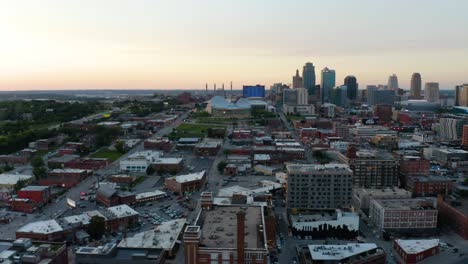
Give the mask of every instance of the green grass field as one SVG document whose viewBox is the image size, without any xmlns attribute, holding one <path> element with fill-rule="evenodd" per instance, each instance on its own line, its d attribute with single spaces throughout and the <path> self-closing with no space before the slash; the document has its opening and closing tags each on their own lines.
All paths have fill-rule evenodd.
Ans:
<svg viewBox="0 0 468 264">
<path fill-rule="evenodd" d="M 121 157 L 121 156 L 125 154 L 117 151 L 114 151 L 104 148 L 95 153 L 90 156 L 92 158 L 107 158 L 113 161 L 114 161 Z"/>
</svg>

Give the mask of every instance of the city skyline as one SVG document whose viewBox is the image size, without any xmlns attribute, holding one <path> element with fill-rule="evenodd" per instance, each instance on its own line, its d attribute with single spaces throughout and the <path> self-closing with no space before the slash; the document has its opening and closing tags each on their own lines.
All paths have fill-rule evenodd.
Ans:
<svg viewBox="0 0 468 264">
<path fill-rule="evenodd" d="M 291 83 L 291 74 L 310 60 L 318 71 L 326 67 L 336 70 L 337 81 L 349 75 L 356 75 L 361 87 L 372 84 L 385 84 L 389 75 L 394 73 L 398 76 L 401 88 L 409 90 L 412 72 L 420 72 L 424 77 L 424 82 L 439 82 L 441 90 L 454 90 L 455 86 L 467 82 L 468 65 L 464 63 L 468 58 L 467 35 L 462 33 L 468 24 L 462 13 L 468 8 L 468 3 L 451 1 L 395 1 L 390 5 L 369 0 L 348 2 L 291 1 L 287 3 L 276 1 L 239 1 L 233 2 L 201 1 L 194 2 L 176 1 L 166 2 L 98 1 L 63 2 L 48 0 L 39 3 L 34 1 L 18 1 L 0 4 L 0 33 L 5 41 L 0 44 L 0 90 L 73 89 L 204 89 L 205 83 L 219 83 L 233 81 L 235 90 L 245 84 L 258 83 L 268 86 L 277 82 Z M 381 19 L 382 10 L 399 16 L 398 20 Z M 294 13 L 296 19 L 278 19 Z M 344 43 L 342 39 L 345 35 L 353 36 Z M 313 15 L 309 16 L 310 10 L 322 10 Z"/>
</svg>

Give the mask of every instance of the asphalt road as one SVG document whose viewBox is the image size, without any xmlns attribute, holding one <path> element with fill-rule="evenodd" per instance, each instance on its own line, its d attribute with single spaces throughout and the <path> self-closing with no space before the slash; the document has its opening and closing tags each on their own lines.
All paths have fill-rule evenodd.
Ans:
<svg viewBox="0 0 468 264">
<path fill-rule="evenodd" d="M 76 201 L 79 201 L 81 192 L 88 192 L 93 184 L 93 183 L 97 181 L 97 176 L 92 176 L 82 181 L 76 186 L 68 190 L 66 194 L 44 207 L 41 211 L 25 215 L 27 216 L 20 216 L 23 214 L 12 212 L 3 212 L 11 215 L 15 215 L 14 219 L 11 223 L 0 225 L 0 237 L 13 239 L 15 236 L 15 231 L 25 224 L 41 220 L 55 219 L 66 213 L 70 210 L 68 205 L 66 203 L 67 197 Z M 124 155 L 105 168 L 95 171 L 95 174 L 105 177 L 119 172 L 119 161 L 125 158 L 134 152 L 143 150 L 143 142 L 141 142 Z M 173 123 L 155 133 L 152 137 L 159 137 L 169 133 L 175 127 L 181 123 L 187 116 L 188 112 L 183 114 Z"/>
</svg>

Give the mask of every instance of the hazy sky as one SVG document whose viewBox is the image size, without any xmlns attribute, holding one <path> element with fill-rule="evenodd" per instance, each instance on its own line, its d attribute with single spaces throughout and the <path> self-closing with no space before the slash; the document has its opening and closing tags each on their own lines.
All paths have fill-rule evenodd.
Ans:
<svg viewBox="0 0 468 264">
<path fill-rule="evenodd" d="M 291 75 L 307 61 L 314 62 L 319 82 L 320 70 L 326 66 L 336 70 L 338 85 L 348 73 L 356 76 L 361 88 L 368 84 L 386 83 L 389 75 L 396 72 L 401 87 L 408 88 L 412 72 L 418 71 L 422 74 L 423 82 L 438 81 L 442 89 L 453 89 L 454 85 L 468 82 L 468 0 L 297 0 L 76 0 L 0 0 L 0 90 L 35 89 L 122 88 L 204 88 L 205 83 L 228 83 L 232 80 L 236 89 L 245 84 L 264 84 L 268 86 L 275 82 L 291 83 Z"/>
</svg>

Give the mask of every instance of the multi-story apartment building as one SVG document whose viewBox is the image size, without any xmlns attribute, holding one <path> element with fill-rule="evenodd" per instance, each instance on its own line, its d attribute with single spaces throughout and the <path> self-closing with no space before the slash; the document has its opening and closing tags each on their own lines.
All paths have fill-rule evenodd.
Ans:
<svg viewBox="0 0 468 264">
<path fill-rule="evenodd" d="M 463 150 L 459 149 L 447 148 L 442 149 L 440 148 L 434 148 L 432 152 L 433 157 L 436 162 L 442 165 L 447 165 L 450 161 L 455 160 L 468 160 L 468 151 Z"/>
<path fill-rule="evenodd" d="M 266 238 L 264 211 L 262 206 L 210 206 L 203 208 L 194 225 L 187 226 L 183 235 L 184 245 L 184 263 L 189 264 L 230 263 L 239 263 L 264 264 L 269 263 L 268 257 L 267 236 Z"/>
<path fill-rule="evenodd" d="M 444 117 L 440 118 L 439 122 L 440 126 L 440 137 L 445 140 L 458 140 L 462 139 L 463 131 L 463 127 L 464 125 L 468 125 L 468 119 L 456 116 L 451 116 L 449 117 Z"/>
<path fill-rule="evenodd" d="M 398 162 L 390 153 L 386 152 L 366 150 L 361 150 L 357 151 L 349 151 L 346 155 L 339 153 L 337 158 L 342 162 L 348 165 L 353 172 L 353 184 L 355 187 L 374 188 L 379 188 L 394 187 L 398 186 L 398 173 L 399 167 Z"/>
<path fill-rule="evenodd" d="M 357 188 L 353 188 L 353 204 L 354 208 L 362 211 L 368 213 L 371 199 L 394 199 L 411 198 L 412 194 L 411 192 L 404 189 L 397 188 L 375 189 Z"/>
<path fill-rule="evenodd" d="M 435 198 L 428 197 L 428 198 L 396 199 L 373 199 L 370 204 L 370 211 L 369 215 L 372 223 L 381 231 L 388 230 L 401 230 L 399 231 L 409 230 L 413 231 L 418 229 L 425 230 L 431 230 L 437 228 L 437 202 Z"/>
<path fill-rule="evenodd" d="M 288 178 L 287 206 L 289 210 L 310 210 L 344 208 L 350 206 L 351 202 L 352 181 L 353 173 L 347 165 L 341 164 L 311 165 L 309 164 L 290 164 L 286 165 Z"/>
</svg>

